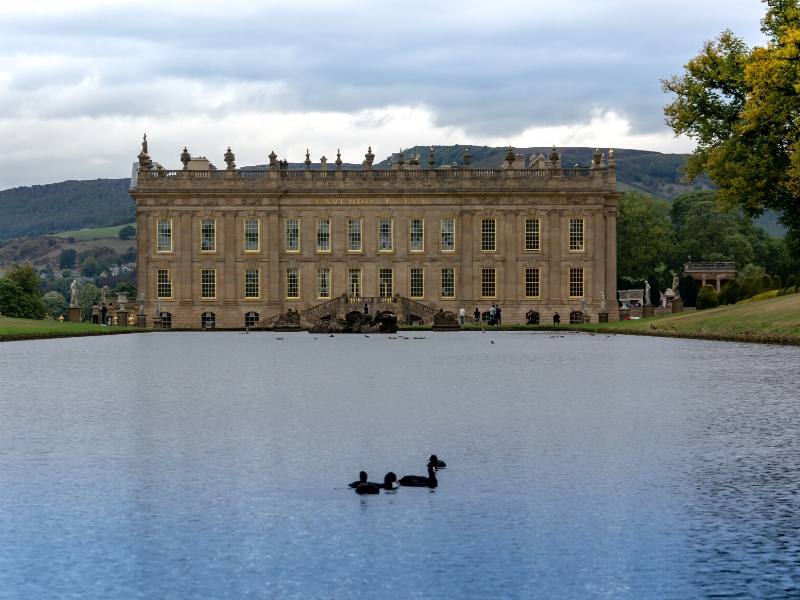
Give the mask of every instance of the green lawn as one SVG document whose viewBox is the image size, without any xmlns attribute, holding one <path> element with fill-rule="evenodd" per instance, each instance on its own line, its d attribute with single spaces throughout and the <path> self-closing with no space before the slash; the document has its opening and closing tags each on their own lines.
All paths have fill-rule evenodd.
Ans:
<svg viewBox="0 0 800 600">
<path fill-rule="evenodd" d="M 115 334 L 141 331 L 134 328 L 112 327 L 106 327 L 89 323 L 80 323 L 60 322 L 56 320 L 37 320 L 0 317 L 0 341 L 5 341 L 44 338 Z"/>
<path fill-rule="evenodd" d="M 84 241 L 108 238 L 118 238 L 118 234 L 120 229 L 128 225 L 136 227 L 136 223 L 130 223 L 130 224 L 108 227 L 89 229 L 84 229 L 72 231 L 62 232 L 53 235 L 57 237 L 68 238 L 72 237 L 77 241 Z"/>
</svg>

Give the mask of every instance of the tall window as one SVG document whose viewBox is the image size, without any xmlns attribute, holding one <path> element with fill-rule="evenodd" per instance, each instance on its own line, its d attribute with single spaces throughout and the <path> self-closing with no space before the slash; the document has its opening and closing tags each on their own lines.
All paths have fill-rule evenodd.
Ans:
<svg viewBox="0 0 800 600">
<path fill-rule="evenodd" d="M 441 220 L 441 252 L 450 252 L 455 251 L 455 219 L 450 218 Z"/>
<path fill-rule="evenodd" d="M 172 252 L 172 219 L 162 219 L 157 221 L 157 252 Z"/>
<path fill-rule="evenodd" d="M 168 299 L 172 298 L 172 288 L 170 274 L 169 270 L 165 269 L 157 269 L 157 298 L 162 299 Z"/>
<path fill-rule="evenodd" d="M 424 251 L 424 223 L 423 219 L 410 219 L 410 251 L 415 252 L 419 252 Z"/>
<path fill-rule="evenodd" d="M 213 269 L 201 269 L 201 298 L 208 299 L 212 299 L 216 297 L 216 271 Z"/>
<path fill-rule="evenodd" d="M 584 251 L 584 219 L 579 218 L 569 219 L 569 251 Z"/>
<path fill-rule="evenodd" d="M 285 222 L 286 248 L 286 252 L 300 252 L 300 226 L 299 219 L 287 219 Z"/>
<path fill-rule="evenodd" d="M 244 252 L 258 252 L 260 249 L 260 224 L 258 219 L 244 219 Z"/>
<path fill-rule="evenodd" d="M 349 269 L 348 274 L 348 295 L 351 297 L 361 297 L 361 269 Z"/>
<path fill-rule="evenodd" d="M 331 252 L 330 219 L 321 219 L 317 221 L 316 240 L 316 246 L 317 252 Z"/>
<path fill-rule="evenodd" d="M 442 298 L 455 298 L 455 278 L 454 269 L 450 268 L 443 268 L 441 271 L 441 294 Z"/>
<path fill-rule="evenodd" d="M 569 294 L 570 298 L 580 298 L 584 297 L 584 268 L 569 268 Z"/>
<path fill-rule="evenodd" d="M 393 252 L 393 223 L 392 219 L 379 219 L 378 222 L 379 252 Z"/>
<path fill-rule="evenodd" d="M 289 299 L 296 299 L 300 297 L 299 278 L 299 268 L 286 268 L 286 297 Z"/>
<path fill-rule="evenodd" d="M 540 289 L 540 268 L 525 268 L 525 298 L 538 298 L 541 296 Z"/>
<path fill-rule="evenodd" d="M 317 298 L 331 298 L 331 272 L 329 268 L 319 268 L 317 271 Z"/>
<path fill-rule="evenodd" d="M 382 298 L 391 298 L 393 295 L 393 269 L 389 268 L 379 268 L 379 296 Z"/>
<path fill-rule="evenodd" d="M 481 271 L 481 296 L 484 298 L 492 298 L 496 297 L 496 269 L 492 268 L 483 268 Z"/>
<path fill-rule="evenodd" d="M 496 251 L 496 223 L 495 219 L 481 219 L 481 251 Z"/>
<path fill-rule="evenodd" d="M 420 268 L 411 268 L 410 273 L 410 298 L 420 298 L 424 297 L 424 269 Z"/>
<path fill-rule="evenodd" d="M 360 252 L 362 249 L 362 223 L 361 219 L 350 219 L 348 222 L 348 251 L 353 252 Z"/>
<path fill-rule="evenodd" d="M 260 273 L 259 269 L 245 269 L 245 291 L 244 289 L 245 298 L 251 299 L 260 297 Z"/>
<path fill-rule="evenodd" d="M 216 221 L 213 219 L 203 219 L 201 223 L 201 251 L 206 252 L 212 252 L 216 251 Z"/>
<path fill-rule="evenodd" d="M 525 251 L 532 251 L 536 252 L 540 251 L 540 219 L 525 219 Z"/>
</svg>

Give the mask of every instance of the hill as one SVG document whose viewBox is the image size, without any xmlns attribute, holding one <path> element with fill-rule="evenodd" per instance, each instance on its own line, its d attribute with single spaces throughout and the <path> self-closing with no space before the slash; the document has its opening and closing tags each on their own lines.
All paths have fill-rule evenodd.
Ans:
<svg viewBox="0 0 800 600">
<path fill-rule="evenodd" d="M 85 181 L 67 181 L 59 183 L 14 188 L 0 191 L 0 242 L 19 237 L 29 237 L 66 231 L 120 225 L 134 221 L 135 206 L 128 194 L 129 179 L 98 179 Z M 620 191 L 637 190 L 668 199 L 688 191 L 711 188 L 710 182 L 702 179 L 689 185 L 682 181 L 682 168 L 688 155 L 663 153 L 626 149 L 615 150 L 617 165 L 617 177 Z M 495 168 L 503 163 L 506 148 L 479 146 L 469 146 L 472 157 L 472 166 L 480 168 Z M 437 166 L 461 163 L 464 146 L 434 146 L 434 156 Z M 561 148 L 563 165 L 587 165 L 591 162 L 592 148 Z M 767 215 L 759 222 L 773 235 L 782 235 L 782 228 L 777 223 L 774 215 Z M 414 153 L 420 153 L 423 164 L 427 164 L 429 146 L 416 146 L 405 150 L 407 157 Z M 527 156 L 540 153 L 547 155 L 550 149 L 545 147 L 515 148 L 515 151 Z M 388 158 L 376 164 L 377 168 L 387 168 L 391 162 Z M 290 168 L 303 168 L 302 163 L 291 163 Z M 357 165 L 346 164 L 345 168 L 358 168 Z M 319 164 L 313 164 L 311 168 L 319 168 Z"/>
</svg>

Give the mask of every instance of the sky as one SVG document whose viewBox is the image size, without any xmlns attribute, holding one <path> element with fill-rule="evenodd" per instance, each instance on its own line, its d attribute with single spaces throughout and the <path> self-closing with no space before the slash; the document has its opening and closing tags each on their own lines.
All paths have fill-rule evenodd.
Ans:
<svg viewBox="0 0 800 600">
<path fill-rule="evenodd" d="M 669 152 L 690 152 L 693 141 L 675 136 L 664 123 L 663 107 L 669 100 L 659 81 L 679 72 L 704 43 L 729 27 L 752 45 L 764 42 L 758 27 L 764 10 L 760 0 L 517 0 L 440 2 L 254 1 L 0 0 L 0 189 L 68 180 L 129 176 L 146 131 L 151 158 L 168 169 L 180 167 L 179 154 L 185 145 L 194 156 L 206 156 L 220 167 L 227 146 L 235 152 L 238 165 L 265 164 L 271 150 L 295 163 L 304 160 L 307 147 L 316 162 L 322 154 L 333 160 L 339 147 L 345 162 L 360 163 L 370 144 L 378 160 L 412 145 L 573 146 L 632 148 Z"/>
</svg>

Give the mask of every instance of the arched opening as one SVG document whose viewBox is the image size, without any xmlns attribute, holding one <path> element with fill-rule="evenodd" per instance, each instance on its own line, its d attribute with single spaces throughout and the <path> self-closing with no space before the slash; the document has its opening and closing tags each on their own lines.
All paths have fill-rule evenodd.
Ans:
<svg viewBox="0 0 800 600">
<path fill-rule="evenodd" d="M 160 312 L 161 326 L 162 329 L 171 329 L 172 323 L 172 317 L 171 313 L 167 312 Z"/>
<path fill-rule="evenodd" d="M 245 314 L 245 319 L 244 324 L 245 328 L 251 328 L 256 327 L 259 321 L 259 313 L 251 311 Z"/>
<path fill-rule="evenodd" d="M 526 315 L 526 323 L 529 325 L 540 325 L 540 312 L 531 310 Z"/>
<path fill-rule="evenodd" d="M 569 324 L 581 324 L 584 322 L 583 313 L 580 311 L 571 311 L 570 314 Z"/>
<path fill-rule="evenodd" d="M 201 327 L 204 329 L 215 329 L 215 314 L 212 312 L 204 312 L 201 316 Z"/>
</svg>

